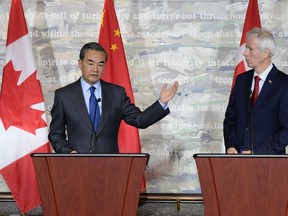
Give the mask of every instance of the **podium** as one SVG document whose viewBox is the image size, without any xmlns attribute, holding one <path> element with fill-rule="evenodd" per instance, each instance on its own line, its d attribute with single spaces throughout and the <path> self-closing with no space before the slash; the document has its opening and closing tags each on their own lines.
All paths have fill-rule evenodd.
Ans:
<svg viewBox="0 0 288 216">
<path fill-rule="evenodd" d="M 143 180 L 144 172 L 149 159 L 149 154 L 33 154 L 31 155 L 38 183 L 44 216 L 92 216 L 102 216 L 107 215 L 120 216 L 135 216 L 137 212 L 142 180 Z"/>
<path fill-rule="evenodd" d="M 194 158 L 196 162 L 204 204 L 205 216 L 241 216 L 245 215 L 254 216 L 272 216 L 279 215 L 283 216 L 288 215 L 288 155 L 237 155 L 215 154 L 195 154 Z"/>
</svg>

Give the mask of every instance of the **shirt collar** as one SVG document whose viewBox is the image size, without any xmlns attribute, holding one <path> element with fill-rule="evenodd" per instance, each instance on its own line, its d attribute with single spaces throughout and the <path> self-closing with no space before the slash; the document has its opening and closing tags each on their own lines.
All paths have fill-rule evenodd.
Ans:
<svg viewBox="0 0 288 216">
<path fill-rule="evenodd" d="M 92 86 L 86 82 L 83 78 L 82 76 L 80 80 L 82 88 L 85 92 L 87 91 L 91 91 L 88 89 Z M 100 80 L 96 82 L 93 86 L 98 90 L 100 90 L 100 85 L 101 87 Z"/>
<path fill-rule="evenodd" d="M 265 81 L 269 73 L 272 69 L 273 65 L 271 63 L 268 68 L 263 72 L 259 75 L 257 74 L 255 70 L 254 71 L 254 76 L 253 77 L 257 76 L 258 75 L 262 81 Z"/>
</svg>

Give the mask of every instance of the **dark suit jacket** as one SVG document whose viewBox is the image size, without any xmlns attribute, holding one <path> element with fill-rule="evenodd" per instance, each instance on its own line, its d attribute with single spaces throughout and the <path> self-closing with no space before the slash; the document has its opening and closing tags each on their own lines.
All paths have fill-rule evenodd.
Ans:
<svg viewBox="0 0 288 216">
<path fill-rule="evenodd" d="M 251 150 L 252 144 L 254 153 L 263 154 L 285 154 L 285 148 L 288 143 L 288 76 L 279 70 L 273 65 L 272 69 L 269 73 L 265 81 L 261 91 L 253 108 L 249 111 L 251 88 L 254 70 L 251 70 L 239 75 L 236 80 L 235 86 L 232 91 L 225 115 L 224 124 L 224 137 L 226 150 L 231 147 L 235 147 L 239 151 L 242 146 L 242 150 Z M 251 113 L 251 124 L 250 121 L 249 113 Z M 250 127 L 252 124 L 252 132 Z"/>
<path fill-rule="evenodd" d="M 73 149 L 80 153 L 88 153 L 92 143 L 92 153 L 118 153 L 118 133 L 120 124 L 122 119 L 128 124 L 140 128 L 146 128 L 169 114 L 169 109 L 164 110 L 158 101 L 157 101 L 145 110 L 143 112 L 132 103 L 126 93 L 124 88 L 101 80 L 102 96 L 101 100 L 102 104 L 102 111 L 101 118 L 97 132 L 94 134 L 88 112 L 85 103 L 80 81 L 80 79 L 75 82 L 56 90 L 55 93 L 54 104 L 51 111 L 52 120 L 50 126 L 49 139 L 56 153 L 70 153 Z"/>
</svg>

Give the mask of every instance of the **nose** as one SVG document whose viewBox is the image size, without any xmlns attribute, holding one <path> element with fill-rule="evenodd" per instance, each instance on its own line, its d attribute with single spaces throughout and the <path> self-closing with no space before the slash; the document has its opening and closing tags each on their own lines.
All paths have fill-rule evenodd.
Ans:
<svg viewBox="0 0 288 216">
<path fill-rule="evenodd" d="M 243 55 L 245 58 L 248 54 L 248 49 L 246 48 L 243 54 Z"/>
<path fill-rule="evenodd" d="M 98 70 L 98 65 L 96 63 L 93 68 L 93 70 L 97 72 Z"/>
</svg>

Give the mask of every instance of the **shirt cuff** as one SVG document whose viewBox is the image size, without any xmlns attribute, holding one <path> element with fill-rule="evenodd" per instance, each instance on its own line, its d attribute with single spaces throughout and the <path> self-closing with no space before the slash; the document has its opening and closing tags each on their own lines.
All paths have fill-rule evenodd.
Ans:
<svg viewBox="0 0 288 216">
<path fill-rule="evenodd" d="M 168 103 L 165 104 L 163 103 L 159 100 L 158 101 L 164 110 L 166 110 L 168 107 Z"/>
</svg>

